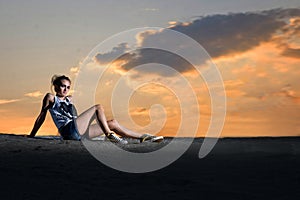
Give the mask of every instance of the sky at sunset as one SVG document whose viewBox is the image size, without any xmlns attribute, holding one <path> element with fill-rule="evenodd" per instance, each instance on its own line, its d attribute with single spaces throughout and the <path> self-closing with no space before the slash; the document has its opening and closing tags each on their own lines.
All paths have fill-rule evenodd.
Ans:
<svg viewBox="0 0 300 200">
<path fill-rule="evenodd" d="M 70 76 L 75 84 L 80 84 L 80 74 L 86 71 L 92 77 L 97 71 L 105 69 L 103 78 L 96 83 L 91 83 L 97 90 L 91 90 L 95 98 L 84 101 L 84 92 L 75 88 L 72 92 L 79 111 L 83 111 L 94 103 L 103 104 L 109 118 L 114 117 L 128 128 L 171 136 L 175 135 L 182 119 L 181 114 L 187 112 L 190 119 L 184 122 L 184 136 L 191 136 L 197 109 L 200 113 L 200 119 L 196 136 L 205 136 L 212 115 L 210 89 L 191 64 L 182 58 L 165 51 L 146 49 L 131 51 L 128 43 L 124 40 L 113 46 L 107 47 L 107 51 L 94 53 L 92 58 L 85 64 L 84 60 L 94 47 L 108 38 L 119 33 L 136 28 L 149 27 L 162 27 L 185 34 L 202 45 L 209 57 L 205 57 L 197 64 L 203 74 L 208 73 L 210 64 L 214 64 L 221 74 L 226 94 L 226 117 L 221 137 L 274 136 L 300 136 L 300 2 L 296 0 L 267 0 L 263 1 L 253 0 L 209 0 L 167 0 L 157 1 L 135 0 L 113 1 L 32 1 L 6 1 L 0 0 L 0 63 L 1 69 L 0 124 L 0 133 L 29 134 L 41 107 L 41 101 L 45 93 L 50 92 L 50 80 L 53 74 L 64 74 Z M 137 32 L 134 43 L 141 46 L 156 42 L 166 31 L 159 30 Z M 114 85 L 119 81 L 119 90 L 138 88 L 129 99 L 128 106 L 124 108 L 124 94 L 111 95 Z M 57 131 L 49 114 L 38 135 L 56 135 Z M 180 86 L 178 77 L 182 77 L 189 82 L 189 89 L 183 87 L 175 92 L 171 90 Z M 198 108 L 193 104 L 180 111 L 180 103 L 196 98 Z M 128 111 L 135 125 L 124 118 Z M 85 78 L 86 84 L 81 83 L 89 90 L 89 78 Z M 178 51 L 190 48 L 189 44 L 184 44 Z M 110 63 L 107 61 L 116 55 L 122 55 Z M 113 112 L 111 108 L 112 100 L 117 111 Z M 150 84 L 138 85 L 147 79 Z M 190 55 L 196 58 L 200 55 Z"/>
</svg>

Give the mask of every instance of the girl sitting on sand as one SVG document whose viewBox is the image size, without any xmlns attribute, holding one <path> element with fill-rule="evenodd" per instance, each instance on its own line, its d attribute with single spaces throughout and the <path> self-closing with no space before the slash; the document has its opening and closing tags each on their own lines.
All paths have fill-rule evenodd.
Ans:
<svg viewBox="0 0 300 200">
<path fill-rule="evenodd" d="M 66 140 L 80 140 L 83 135 L 87 135 L 87 137 L 92 138 L 105 134 L 108 139 L 113 142 L 123 144 L 129 143 L 124 139 L 117 135 L 139 139 L 140 139 L 140 142 L 148 141 L 153 142 L 159 142 L 163 140 L 163 136 L 155 136 L 148 134 L 142 134 L 129 130 L 122 126 L 114 119 L 107 121 L 103 107 L 99 104 L 91 107 L 77 117 L 76 109 L 72 103 L 72 96 L 67 95 L 70 89 L 71 84 L 71 80 L 64 75 L 60 76 L 52 76 L 52 86 L 54 86 L 55 94 L 47 93 L 42 102 L 42 109 L 35 122 L 29 137 L 34 137 L 43 123 L 44 123 L 47 112 L 48 109 L 62 138 Z M 97 124 L 91 125 L 91 122 L 96 118 Z"/>
</svg>

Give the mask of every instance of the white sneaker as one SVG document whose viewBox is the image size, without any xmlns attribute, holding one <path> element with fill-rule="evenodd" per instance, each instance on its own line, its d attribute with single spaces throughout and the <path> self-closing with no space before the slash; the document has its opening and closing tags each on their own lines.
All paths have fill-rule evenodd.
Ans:
<svg viewBox="0 0 300 200">
<path fill-rule="evenodd" d="M 110 134 L 105 137 L 110 141 L 114 143 L 124 144 L 124 145 L 129 143 L 124 139 L 123 139 L 118 136 L 113 132 L 110 133 Z"/>
<path fill-rule="evenodd" d="M 164 140 L 163 136 L 154 136 L 149 134 L 145 134 L 141 136 L 140 140 L 141 144 L 143 142 L 160 142 Z"/>
</svg>

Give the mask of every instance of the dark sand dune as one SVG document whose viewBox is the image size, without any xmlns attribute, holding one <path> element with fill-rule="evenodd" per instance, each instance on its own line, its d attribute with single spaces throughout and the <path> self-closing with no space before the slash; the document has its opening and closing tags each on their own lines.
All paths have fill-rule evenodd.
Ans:
<svg viewBox="0 0 300 200">
<path fill-rule="evenodd" d="M 117 171 L 106 166 L 95 159 L 85 148 L 81 142 L 73 141 L 65 141 L 44 138 L 34 139 L 20 136 L 0 134 L 1 155 L 0 155 L 1 199 L 139 199 L 230 199 L 234 200 L 241 199 L 300 199 L 300 138 L 230 138 L 220 139 L 211 153 L 203 159 L 198 159 L 198 151 L 204 139 L 196 139 L 186 153 L 179 159 L 165 168 L 154 172 L 139 174 L 134 174 Z M 157 145 L 148 144 L 142 145 L 132 144 L 127 149 L 131 151 L 140 151 L 160 148 L 171 139 L 167 139 L 164 143 Z M 105 141 L 97 141 L 104 144 L 108 142 Z M 184 142 L 184 138 L 177 141 Z"/>
</svg>

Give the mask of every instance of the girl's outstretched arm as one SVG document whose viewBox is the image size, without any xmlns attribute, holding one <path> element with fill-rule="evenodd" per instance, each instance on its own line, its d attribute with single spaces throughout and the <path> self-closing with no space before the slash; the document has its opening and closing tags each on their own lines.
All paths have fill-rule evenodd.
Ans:
<svg viewBox="0 0 300 200">
<path fill-rule="evenodd" d="M 53 103 L 54 99 L 54 96 L 52 94 L 48 93 L 47 93 L 43 99 L 42 108 L 39 115 L 38 116 L 35 122 L 32 130 L 29 136 L 27 137 L 34 137 L 44 122 L 47 114 L 47 111 Z"/>
</svg>

